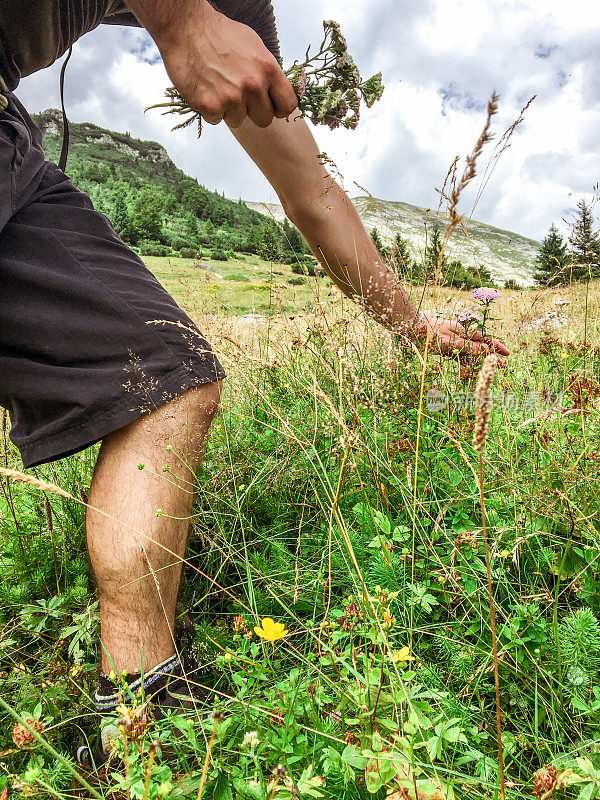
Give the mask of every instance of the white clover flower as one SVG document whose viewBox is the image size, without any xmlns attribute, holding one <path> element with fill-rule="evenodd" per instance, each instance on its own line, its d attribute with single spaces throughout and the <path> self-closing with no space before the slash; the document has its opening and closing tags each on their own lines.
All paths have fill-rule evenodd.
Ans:
<svg viewBox="0 0 600 800">
<path fill-rule="evenodd" d="M 254 751 L 258 745 L 260 740 L 256 731 L 248 731 L 245 735 L 242 741 L 242 749 L 250 751 Z"/>
</svg>

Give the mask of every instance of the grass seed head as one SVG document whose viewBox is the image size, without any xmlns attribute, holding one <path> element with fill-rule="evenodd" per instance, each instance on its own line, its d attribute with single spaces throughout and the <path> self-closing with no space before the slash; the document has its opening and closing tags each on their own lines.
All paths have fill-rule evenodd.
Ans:
<svg viewBox="0 0 600 800">
<path fill-rule="evenodd" d="M 478 377 L 476 392 L 476 416 L 473 439 L 476 450 L 481 453 L 485 446 L 489 432 L 489 424 L 492 406 L 492 385 L 498 364 L 498 357 L 494 354 L 490 354 L 485 359 Z"/>
</svg>

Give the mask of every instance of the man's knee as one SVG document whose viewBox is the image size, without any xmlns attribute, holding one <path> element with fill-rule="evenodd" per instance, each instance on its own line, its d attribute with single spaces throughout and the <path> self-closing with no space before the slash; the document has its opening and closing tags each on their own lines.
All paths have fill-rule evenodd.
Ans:
<svg viewBox="0 0 600 800">
<path fill-rule="evenodd" d="M 221 380 L 212 382 L 190 389 L 181 396 L 187 406 L 190 406 L 197 413 L 204 416 L 210 421 L 218 414 L 221 409 L 221 405 L 222 387 L 224 382 Z"/>
</svg>

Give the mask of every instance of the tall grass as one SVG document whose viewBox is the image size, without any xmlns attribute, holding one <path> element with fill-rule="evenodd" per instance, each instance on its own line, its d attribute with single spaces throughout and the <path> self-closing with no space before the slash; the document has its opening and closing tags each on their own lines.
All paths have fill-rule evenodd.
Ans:
<svg viewBox="0 0 600 800">
<path fill-rule="evenodd" d="M 253 328 L 226 314 L 199 321 L 216 345 L 229 373 L 224 404 L 196 482 L 197 500 L 179 615 L 202 665 L 189 679 L 208 689 L 206 712 L 195 720 L 150 721 L 116 741 L 113 767 L 99 774 L 78 772 L 68 752 L 73 741 L 95 734 L 92 700 L 96 667 L 97 611 L 84 553 L 84 510 L 94 457 L 93 450 L 23 477 L 13 450 L 5 439 L 0 526 L 0 673 L 3 721 L 0 787 L 29 796 L 93 796 L 235 798 L 386 798 L 393 800 L 450 800 L 454 797 L 547 796 L 560 791 L 586 799 L 598 796 L 600 683 L 598 474 L 600 373 L 599 286 L 505 293 L 494 308 L 494 332 L 506 338 L 513 352 L 508 366 L 499 370 L 484 437 L 476 437 L 475 382 L 478 370 L 415 349 L 409 342 L 382 329 L 346 301 L 331 300 L 316 280 L 313 310 L 293 317 L 275 314 Z M 434 309 L 450 313 L 470 303 L 465 294 L 434 285 L 422 290 Z M 289 633 L 272 644 L 253 631 L 266 616 L 284 622 Z M 568 300 L 549 331 L 535 325 L 559 298 Z M 475 162 L 447 190 L 459 225 L 456 193 Z M 430 389 L 445 393 L 447 405 L 429 407 Z M 159 755 L 167 746 L 175 752 L 168 762 Z M 30 718 L 40 721 L 29 741 Z M 24 727 L 13 741 L 13 723 Z"/>
</svg>

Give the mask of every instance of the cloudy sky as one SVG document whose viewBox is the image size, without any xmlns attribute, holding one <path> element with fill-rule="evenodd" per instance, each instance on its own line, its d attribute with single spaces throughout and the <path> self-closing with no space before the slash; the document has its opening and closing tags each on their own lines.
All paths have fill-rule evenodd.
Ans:
<svg viewBox="0 0 600 800">
<path fill-rule="evenodd" d="M 274 0 L 284 61 L 288 64 L 303 54 L 308 43 L 320 43 L 323 18 L 338 20 L 363 76 L 382 70 L 386 89 L 383 100 L 365 114 L 356 132 L 313 129 L 320 147 L 337 163 L 350 195 L 362 194 L 356 182 L 377 197 L 436 208 L 437 191 L 454 156 L 468 154 L 481 129 L 489 96 L 494 89 L 501 97 L 495 130 L 499 136 L 518 116 L 520 109 L 534 93 L 537 97 L 491 176 L 473 216 L 479 220 L 540 239 L 553 219 L 563 228 L 580 196 L 592 197 L 600 176 L 600 3 L 595 0 L 431 0 Z M 78 42 L 67 73 L 67 110 L 72 121 L 87 121 L 162 143 L 178 166 L 208 187 L 235 198 L 277 202 L 275 193 L 224 126 L 207 126 L 199 141 L 192 130 L 171 132 L 172 122 L 155 111 L 144 113 L 144 107 L 160 100 L 168 80 L 150 38 L 142 31 L 102 26 Z M 59 105 L 57 65 L 22 81 L 17 93 L 31 112 Z M 471 198 L 466 197 L 462 211 L 470 211 Z"/>
</svg>

